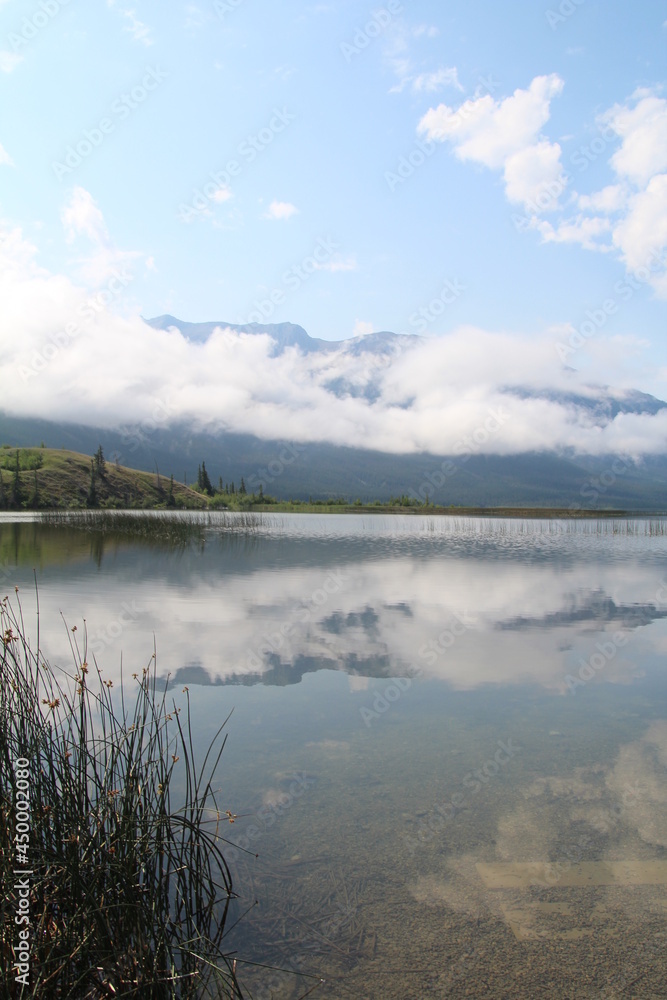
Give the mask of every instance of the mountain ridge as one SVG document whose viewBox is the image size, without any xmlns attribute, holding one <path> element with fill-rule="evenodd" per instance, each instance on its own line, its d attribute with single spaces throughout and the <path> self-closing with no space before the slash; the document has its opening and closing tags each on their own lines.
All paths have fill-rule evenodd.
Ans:
<svg viewBox="0 0 667 1000">
<path fill-rule="evenodd" d="M 189 342 L 203 344 L 218 330 L 228 330 L 245 335 L 267 335 L 275 342 L 274 356 L 278 356 L 291 347 L 297 347 L 305 354 L 321 353 L 356 358 L 367 355 L 379 361 L 377 369 L 371 370 L 367 368 L 353 374 L 351 379 L 343 374 L 333 377 L 323 384 L 341 399 L 347 396 L 363 397 L 372 402 L 379 395 L 374 377 L 381 371 L 384 364 L 402 353 L 430 339 L 418 334 L 406 334 L 383 331 L 362 334 L 337 341 L 330 341 L 311 337 L 302 326 L 289 322 L 274 324 L 235 324 L 224 321 L 189 322 L 181 320 L 169 314 L 143 320 L 155 330 L 177 329 Z M 645 413 L 653 415 L 667 406 L 667 402 L 639 390 L 617 389 L 607 385 L 589 386 L 597 391 L 597 397 L 580 392 L 546 389 L 539 392 L 519 385 L 505 387 L 506 394 L 522 399 L 544 399 L 554 402 L 582 407 L 613 419 L 619 413 Z"/>
<path fill-rule="evenodd" d="M 26 448 L 44 441 L 49 446 L 92 455 L 101 442 L 106 455 L 122 464 L 188 481 L 195 480 L 199 463 L 205 460 L 214 482 L 245 479 L 249 491 L 262 489 L 282 499 L 322 499 L 338 496 L 365 501 L 405 496 L 445 505 L 470 506 L 531 506 L 657 509 L 667 506 L 667 441 L 663 452 L 636 460 L 618 451 L 593 455 L 557 447 L 496 454 L 471 440 L 462 453 L 450 454 L 446 448 L 388 452 L 364 446 L 363 440 L 340 444 L 325 440 L 311 441 L 289 440 L 277 433 L 264 437 L 230 426 L 220 430 L 207 429 L 193 418 L 175 417 L 105 428 L 89 423 L 12 416 L 0 410 L 0 439 Z M 341 399 L 359 398 L 371 412 L 383 389 L 383 372 L 399 357 L 429 338 L 386 331 L 361 335 L 342 341 L 325 341 L 310 337 L 304 328 L 292 323 L 235 325 L 222 322 L 189 323 L 167 314 L 144 321 L 155 330 L 175 329 L 191 343 L 204 344 L 217 329 L 272 338 L 275 356 L 294 349 L 306 356 L 321 355 L 312 368 L 318 378 L 310 384 Z M 585 385 L 532 387 L 518 383 L 499 387 L 499 398 L 536 400 L 561 406 L 589 428 L 602 429 L 619 415 L 652 417 L 666 408 L 667 403 L 639 390 Z M 399 398 L 393 398 L 394 410 L 410 404 Z"/>
</svg>

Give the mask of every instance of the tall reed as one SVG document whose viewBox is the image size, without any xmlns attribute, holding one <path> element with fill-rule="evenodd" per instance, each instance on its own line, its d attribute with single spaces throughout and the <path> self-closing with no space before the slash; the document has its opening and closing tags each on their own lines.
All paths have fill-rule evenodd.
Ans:
<svg viewBox="0 0 667 1000">
<path fill-rule="evenodd" d="M 40 516 L 41 523 L 57 527 L 77 528 L 94 533 L 115 534 L 163 542 L 182 544 L 204 541 L 207 532 L 221 531 L 248 534 L 256 531 L 264 525 L 262 515 L 254 512 L 188 512 L 178 513 L 158 511 L 44 511 Z"/>
<path fill-rule="evenodd" d="M 85 633 L 80 643 L 75 629 L 69 630 L 73 668 L 63 672 L 48 665 L 39 649 L 39 628 L 34 646 L 28 637 L 18 592 L 0 603 L 0 859 L 4 891 L 0 905 L 0 947 L 4 996 L 45 999 L 135 997 L 149 999 L 205 997 L 242 998 L 233 960 L 222 951 L 225 925 L 234 895 L 231 875 L 223 853 L 223 828 L 236 817 L 218 804 L 212 782 L 225 745 L 224 722 L 199 765 L 193 749 L 189 698 L 184 711 L 158 689 L 155 653 L 148 666 L 114 690 L 94 661 L 88 662 Z M 15 963 L 21 894 L 14 887 L 25 861 L 29 871 L 29 983 L 17 983 Z M 28 854 L 22 859 L 16 852 L 16 761 L 25 761 L 30 806 Z"/>
</svg>

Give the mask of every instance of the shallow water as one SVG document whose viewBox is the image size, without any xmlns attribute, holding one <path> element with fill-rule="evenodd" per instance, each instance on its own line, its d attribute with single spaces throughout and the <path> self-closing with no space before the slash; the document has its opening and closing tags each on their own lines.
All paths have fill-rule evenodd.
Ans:
<svg viewBox="0 0 667 1000">
<path fill-rule="evenodd" d="M 667 926 L 667 540 L 661 521 L 518 521 L 450 518 L 287 515 L 266 518 L 254 533 L 235 535 L 212 529 L 204 547 L 168 548 L 25 523 L 0 522 L 0 577 L 5 591 L 18 584 L 29 620 L 34 599 L 33 567 L 38 573 L 42 643 L 51 662 L 67 664 L 70 642 L 59 612 L 84 633 L 106 677 L 120 680 L 121 651 L 125 676 L 147 664 L 156 641 L 159 674 L 170 677 L 177 700 L 187 685 L 202 749 L 233 707 L 219 780 L 223 805 L 240 816 L 224 835 L 246 851 L 229 849 L 244 918 L 226 940 L 241 960 L 279 966 L 284 974 L 241 965 L 254 998 L 322 997 L 664 997 Z"/>
</svg>

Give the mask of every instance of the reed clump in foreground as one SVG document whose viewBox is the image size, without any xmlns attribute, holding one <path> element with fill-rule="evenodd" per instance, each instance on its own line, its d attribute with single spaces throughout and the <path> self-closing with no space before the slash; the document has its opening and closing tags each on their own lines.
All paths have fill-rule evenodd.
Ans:
<svg viewBox="0 0 667 1000">
<path fill-rule="evenodd" d="M 80 648 L 74 628 L 68 632 L 73 656 L 73 672 L 56 672 L 27 638 L 18 591 L 16 599 L 0 601 L 0 861 L 4 891 L 0 906 L 0 948 L 4 996 L 28 999 L 135 997 L 147 998 L 243 997 L 231 958 L 222 952 L 222 939 L 233 893 L 231 876 L 221 848 L 223 825 L 235 817 L 220 810 L 211 784 L 226 741 L 219 729 L 200 767 L 193 754 L 189 700 L 185 711 L 167 704 L 167 691 L 158 691 L 155 660 L 131 681 L 136 688 L 133 700 L 104 679 L 96 664 L 87 664 L 85 636 Z M 30 964 L 27 981 L 18 982 L 17 951 Z M 29 929 L 29 951 L 19 951 L 19 927 Z M 16 810 L 17 797 L 29 799 L 28 815 Z M 28 911 L 29 924 L 17 925 L 16 916 Z M 213 814 L 219 821 L 208 831 L 202 827 Z"/>
</svg>

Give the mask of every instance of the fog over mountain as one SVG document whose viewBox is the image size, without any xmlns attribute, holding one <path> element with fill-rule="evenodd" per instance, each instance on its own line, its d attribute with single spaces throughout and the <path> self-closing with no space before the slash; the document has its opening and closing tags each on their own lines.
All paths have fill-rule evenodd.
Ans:
<svg viewBox="0 0 667 1000">
<path fill-rule="evenodd" d="M 123 255 L 104 242 L 103 223 L 83 193 L 77 203 L 76 220 L 99 235 L 97 256 L 84 264 L 106 278 L 105 292 L 86 293 L 85 285 L 37 264 L 37 251 L 18 229 L 4 232 L 0 245 L 0 291 L 4 317 L 0 334 L 0 406 L 7 417 L 35 418 L 115 430 L 132 427 L 140 434 L 186 426 L 194 433 L 250 435 L 255 438 L 358 448 L 394 455 L 453 455 L 468 453 L 503 456 L 548 452 L 598 456 L 617 453 L 636 458 L 667 453 L 667 404 L 632 388 L 589 384 L 573 367 L 577 357 L 561 360 L 573 329 L 568 325 L 528 335 L 462 325 L 438 337 L 377 332 L 334 342 L 315 339 L 295 323 L 238 326 L 227 322 L 187 323 L 168 315 L 149 320 L 113 312 L 113 300 L 130 282 Z"/>
<path fill-rule="evenodd" d="M 235 336 L 268 336 L 273 343 L 270 354 L 275 357 L 283 355 L 291 348 L 297 348 L 303 355 L 324 354 L 332 377 L 328 380 L 322 379 L 320 384 L 338 398 L 364 398 L 373 402 L 381 398 L 382 375 L 397 361 L 416 348 L 421 348 L 424 362 L 430 356 L 432 340 L 418 335 L 395 334 L 387 331 L 367 334 L 336 342 L 312 338 L 302 327 L 292 323 L 235 325 L 222 322 L 187 323 L 168 314 L 145 321 L 153 328 L 165 331 L 176 329 L 190 342 L 204 344 L 219 330 Z M 558 405 L 588 411 L 601 427 L 620 414 L 655 415 L 667 406 L 666 402 L 636 390 L 615 390 L 610 387 L 578 385 L 572 380 L 569 388 L 548 388 L 545 384 L 538 388 L 510 384 L 497 387 L 505 396 L 526 400 L 539 398 Z M 564 368 L 566 379 L 576 379 L 576 371 Z"/>
<path fill-rule="evenodd" d="M 474 451 L 489 454 L 518 454 L 526 451 L 571 449 L 578 453 L 597 454 L 622 452 L 636 456 L 667 451 L 667 403 L 641 391 L 585 384 L 574 370 L 554 360 L 553 344 L 544 339 L 527 340 L 517 352 L 517 338 L 463 327 L 445 339 L 379 332 L 334 342 L 311 338 L 303 328 L 292 323 L 271 324 L 186 323 L 167 315 L 146 321 L 154 329 L 168 333 L 178 332 L 189 344 L 213 348 L 224 345 L 232 362 L 261 343 L 266 346 L 261 358 L 279 379 L 291 374 L 296 393 L 280 401 L 280 381 L 276 381 L 273 400 L 262 399 L 263 406 L 274 404 L 280 429 L 280 415 L 290 428 L 290 439 L 362 446 L 388 453 L 429 451 L 436 454 L 459 454 Z M 299 412 L 316 422 L 315 427 L 294 427 L 293 418 Z M 318 422 L 326 399 L 331 425 L 322 430 Z M 510 374 L 502 360 L 510 355 L 520 359 Z M 277 413 L 279 405 L 289 412 Z"/>
</svg>

